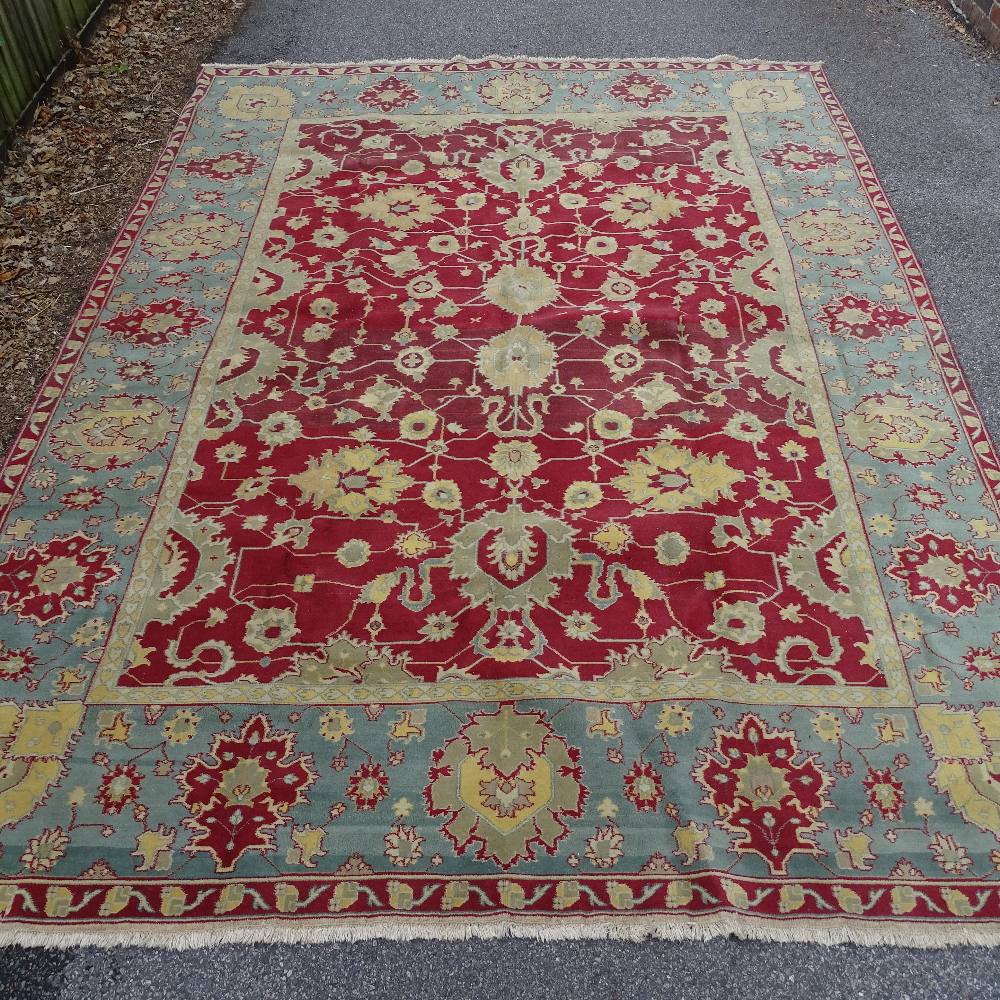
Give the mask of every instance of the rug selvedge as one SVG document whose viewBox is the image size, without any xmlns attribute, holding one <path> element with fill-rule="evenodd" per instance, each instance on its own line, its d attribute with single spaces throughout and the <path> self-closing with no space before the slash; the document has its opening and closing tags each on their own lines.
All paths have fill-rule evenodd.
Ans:
<svg viewBox="0 0 1000 1000">
<path fill-rule="evenodd" d="M 1000 657 L 997 459 L 948 344 L 925 282 L 868 161 L 818 65 L 688 61 L 493 60 L 326 67 L 209 67 L 83 307 L 0 478 L 0 661 L 3 776 L 0 905 L 9 940 L 209 941 L 238 936 L 451 936 L 521 928 L 536 935 L 736 932 L 781 939 L 990 943 L 999 914 L 1000 798 L 995 781 Z"/>
</svg>

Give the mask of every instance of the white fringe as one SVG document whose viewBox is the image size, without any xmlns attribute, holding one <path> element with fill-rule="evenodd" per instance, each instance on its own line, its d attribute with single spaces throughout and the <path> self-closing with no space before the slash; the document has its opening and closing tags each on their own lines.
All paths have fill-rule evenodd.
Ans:
<svg viewBox="0 0 1000 1000">
<path fill-rule="evenodd" d="M 960 946 L 993 947 L 1000 945 L 1000 923 L 990 922 L 978 927 L 971 923 L 873 921 L 860 918 L 782 919 L 730 914 L 712 914 L 693 918 L 681 916 L 571 918 L 567 917 L 490 917 L 478 918 L 402 917 L 292 921 L 259 917 L 259 922 L 203 923 L 170 929 L 162 923 L 135 922 L 124 928 L 115 925 L 95 926 L 85 930 L 45 929 L 26 924 L 8 924 L 0 928 L 0 946 L 14 945 L 60 949 L 89 946 L 106 947 L 151 947 L 181 950 L 232 944 L 317 944 L 387 940 L 400 941 L 423 940 L 459 941 L 511 938 L 551 941 L 606 939 L 636 942 L 652 939 L 675 941 L 702 941 L 731 936 L 745 940 L 815 944 L 938 948 Z"/>
</svg>

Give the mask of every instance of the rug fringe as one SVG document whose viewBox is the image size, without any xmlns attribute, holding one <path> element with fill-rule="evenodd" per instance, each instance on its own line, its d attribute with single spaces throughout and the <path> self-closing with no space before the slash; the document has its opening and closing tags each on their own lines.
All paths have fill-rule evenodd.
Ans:
<svg viewBox="0 0 1000 1000">
<path fill-rule="evenodd" d="M 81 947 L 153 947 L 177 950 L 241 944 L 323 944 L 386 940 L 401 941 L 424 940 L 453 941 L 517 938 L 548 942 L 587 939 L 600 939 L 636 942 L 651 940 L 704 942 L 724 936 L 760 942 L 904 947 L 925 949 L 963 946 L 1000 947 L 1000 922 L 978 927 L 970 924 L 868 922 L 833 918 L 823 920 L 757 918 L 734 914 L 717 914 L 693 919 L 684 917 L 554 918 L 497 918 L 471 919 L 384 917 L 305 922 L 262 920 L 259 924 L 205 925 L 169 930 L 161 924 L 132 923 L 127 930 L 116 926 L 92 927 L 85 930 L 43 929 L 24 924 L 0 927 L 0 946 L 14 945 L 58 949 Z"/>
</svg>

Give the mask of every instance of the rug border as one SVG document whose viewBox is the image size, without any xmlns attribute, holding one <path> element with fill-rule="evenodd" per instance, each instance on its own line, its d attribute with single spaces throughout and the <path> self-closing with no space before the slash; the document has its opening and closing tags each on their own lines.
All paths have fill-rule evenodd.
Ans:
<svg viewBox="0 0 1000 1000">
<path fill-rule="evenodd" d="M 1000 452 L 987 425 L 938 307 L 919 257 L 912 246 L 870 157 L 831 83 L 824 67 L 819 66 L 812 74 L 824 86 L 817 89 L 850 155 L 859 181 L 888 238 L 908 289 L 919 311 L 927 342 L 933 357 L 940 366 L 942 379 L 956 413 L 963 422 L 973 459 L 996 511 L 1000 518 Z"/>
<path fill-rule="evenodd" d="M 172 168 L 193 124 L 197 109 L 210 87 L 213 75 L 200 67 L 193 89 L 153 166 L 118 230 L 116 236 L 90 284 L 34 396 L 9 449 L 0 462 L 0 533 L 4 528 L 18 498 L 18 494 L 47 430 L 67 391 L 71 377 L 88 343 L 97 319 L 109 297 L 144 224 L 164 190 Z"/>
<path fill-rule="evenodd" d="M 379 916 L 362 919 L 353 918 L 288 920 L 263 916 L 250 921 L 241 918 L 230 923 L 198 922 L 170 929 L 158 922 L 135 921 L 80 930 L 61 927 L 44 928 L 30 923 L 13 921 L 0 926 L 0 948 L 13 945 L 57 949 L 84 947 L 151 947 L 178 951 L 236 944 L 324 944 L 375 941 L 468 941 L 522 938 L 535 941 L 608 940 L 639 942 L 650 940 L 705 942 L 722 937 L 770 943 L 907 947 L 924 949 L 1000 946 L 1000 921 L 940 924 L 919 920 L 914 922 L 835 917 L 822 919 L 762 917 L 737 913 L 716 913 L 694 917 L 687 915 L 632 916 L 624 913 L 588 918 L 493 916 L 487 917 Z"/>
<path fill-rule="evenodd" d="M 420 66 L 426 72 L 454 69 L 732 69 L 809 74 L 849 153 L 860 183 L 883 228 L 922 319 L 926 340 L 964 427 L 972 455 L 990 496 L 1000 514 L 1000 458 L 917 257 L 869 157 L 829 80 L 822 62 L 772 61 L 731 56 L 630 59 L 491 55 L 475 58 L 379 60 L 330 63 L 203 63 L 190 96 L 86 293 L 0 467 L 0 530 L 12 511 L 20 489 L 105 304 L 147 218 L 152 214 L 201 104 L 215 78 L 244 70 L 299 71 L 301 75 L 357 69 L 373 73 Z M 390 916 L 288 920 L 270 917 L 192 923 L 171 929 L 158 922 L 134 921 L 75 929 L 66 924 L 47 926 L 21 920 L 0 921 L 0 945 L 58 948 L 135 946 L 185 949 L 237 943 L 324 943 L 372 940 L 460 940 L 514 937 L 548 941 L 582 939 L 705 941 L 730 936 L 757 941 L 932 948 L 952 946 L 1000 946 L 1000 921 L 938 921 L 852 918 L 775 918 L 728 912 L 697 916 L 685 915 L 565 917 L 504 915 L 485 917 Z"/>
</svg>

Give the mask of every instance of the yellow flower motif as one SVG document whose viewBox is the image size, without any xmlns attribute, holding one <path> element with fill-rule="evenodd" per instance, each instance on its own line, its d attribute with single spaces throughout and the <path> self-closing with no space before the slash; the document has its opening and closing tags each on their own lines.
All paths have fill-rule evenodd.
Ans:
<svg viewBox="0 0 1000 1000">
<path fill-rule="evenodd" d="M 215 454 L 215 458 L 221 463 L 227 463 L 239 461 L 246 455 L 246 448 L 242 445 L 234 442 L 230 442 L 216 449 Z"/>
<path fill-rule="evenodd" d="M 354 538 L 347 541 L 338 548 L 335 554 L 339 562 L 347 568 L 356 568 L 365 564 L 371 556 L 371 545 L 363 539 Z"/>
<path fill-rule="evenodd" d="M 353 725 L 349 714 L 343 709 L 330 709 L 321 717 L 319 727 L 321 735 L 327 740 L 333 742 L 339 742 L 353 733 Z"/>
<path fill-rule="evenodd" d="M 363 516 L 378 506 L 392 505 L 415 480 L 401 472 L 402 462 L 387 459 L 386 452 L 368 445 L 358 447 L 343 447 L 335 453 L 328 451 L 318 459 L 311 459 L 306 470 L 289 477 L 289 482 L 300 490 L 305 499 L 353 519 Z"/>
<path fill-rule="evenodd" d="M 744 115 L 771 111 L 793 111 L 804 107 L 804 98 L 793 79 L 756 78 L 737 81 L 730 86 L 727 92 L 732 102 L 733 110 Z"/>
<path fill-rule="evenodd" d="M 390 880 L 387 885 L 389 903 L 392 908 L 399 910 L 410 910 L 414 904 L 414 892 L 413 887 L 409 884 L 400 882 L 395 880 Z"/>
<path fill-rule="evenodd" d="M 568 637 L 573 639 L 582 640 L 593 638 L 599 630 L 599 626 L 594 622 L 592 613 L 576 611 L 571 613 L 564 619 L 563 626 L 565 632 Z"/>
<path fill-rule="evenodd" d="M 762 469 L 756 470 L 758 477 L 758 493 L 763 499 L 778 503 L 788 502 L 791 498 L 791 491 L 785 482 L 774 479 Z"/>
<path fill-rule="evenodd" d="M 334 226 L 324 226 L 313 232 L 311 239 L 317 246 L 326 249 L 335 249 L 347 240 L 349 234 L 342 227 Z"/>
<path fill-rule="evenodd" d="M 301 436 L 302 430 L 301 422 L 294 414 L 284 412 L 272 413 L 262 422 L 258 432 L 259 439 L 266 445 L 272 448 L 293 442 Z"/>
<path fill-rule="evenodd" d="M 757 605 L 744 601 L 723 602 L 716 608 L 714 622 L 708 628 L 720 637 L 739 644 L 753 644 L 764 636 L 764 619 Z"/>
<path fill-rule="evenodd" d="M 429 223 L 435 215 L 443 211 L 443 206 L 422 188 L 414 185 L 402 185 L 402 186 L 379 192 L 365 199 L 353 208 L 363 218 L 382 223 L 390 228 L 407 232 L 420 225 Z"/>
<path fill-rule="evenodd" d="M 414 299 L 425 299 L 438 297 L 442 290 L 442 286 L 439 280 L 433 274 L 419 276 L 410 280 L 406 287 L 407 293 Z"/>
<path fill-rule="evenodd" d="M 215 910 L 216 914 L 222 914 L 230 912 L 241 904 L 246 894 L 247 890 L 246 885 L 239 883 L 229 883 L 223 889 L 216 904 Z"/>
<path fill-rule="evenodd" d="M 912 642 L 916 642 L 924 633 L 924 623 L 915 615 L 907 613 L 899 616 L 896 620 L 896 630 L 904 639 L 908 639 Z"/>
<path fill-rule="evenodd" d="M 487 199 L 481 192 L 463 194 L 457 197 L 455 203 L 457 208 L 465 212 L 470 212 L 477 211 L 486 205 Z"/>
<path fill-rule="evenodd" d="M 555 280 L 539 267 L 521 263 L 514 265 L 503 265 L 484 287 L 483 292 L 486 299 L 503 310 L 519 316 L 535 312 L 554 301 L 558 294 L 558 286 Z"/>
<path fill-rule="evenodd" d="M 395 547 L 400 554 L 410 558 L 418 558 L 433 548 L 433 542 L 422 531 L 412 530 L 399 537 L 396 542 Z"/>
<path fill-rule="evenodd" d="M 912 912 L 919 904 L 916 895 L 912 886 L 906 884 L 893 886 L 890 896 L 892 910 L 894 914 L 901 915 Z"/>
<path fill-rule="evenodd" d="M 73 894 L 67 887 L 58 885 L 49 885 L 47 889 L 44 908 L 46 916 L 55 917 L 64 917 L 68 915 L 70 907 L 73 901 Z M 5 899 L 5 913 L 9 911 L 9 902 Z"/>
<path fill-rule="evenodd" d="M 479 95 L 484 102 L 503 111 L 519 114 L 531 111 L 546 103 L 552 94 L 552 87 L 538 76 L 516 72 L 507 75 L 494 77 L 479 88 Z"/>
<path fill-rule="evenodd" d="M 839 741 L 842 731 L 842 723 L 838 716 L 828 711 L 821 711 L 812 717 L 811 722 L 818 737 L 825 742 L 834 743 Z"/>
<path fill-rule="evenodd" d="M 666 902 L 667 906 L 673 908 L 685 906 L 690 903 L 694 895 L 692 883 L 687 879 L 683 880 L 672 881 L 669 883 Z"/>
<path fill-rule="evenodd" d="M 72 640 L 75 645 L 86 646 L 103 639 L 108 632 L 108 624 L 103 618 L 94 618 L 89 620 L 74 631 L 72 635 Z M 0 677 L 5 673 L 16 672 L 18 667 L 25 665 L 24 658 L 10 653 L 5 655 L 0 651 Z"/>
<path fill-rule="evenodd" d="M 243 237 L 243 231 L 237 221 L 218 213 L 192 212 L 175 219 L 168 219 L 149 228 L 142 237 L 142 243 L 149 253 L 164 261 L 177 262 L 211 258 L 236 246 Z"/>
<path fill-rule="evenodd" d="M 468 882 L 459 880 L 446 883 L 445 891 L 442 898 L 442 908 L 446 911 L 459 908 L 467 902 L 471 894 L 470 886 Z"/>
<path fill-rule="evenodd" d="M 608 369 L 612 381 L 620 382 L 628 375 L 635 374 L 643 367 L 644 359 L 642 352 L 632 345 L 621 345 L 607 349 L 603 359 Z"/>
<path fill-rule="evenodd" d="M 891 461 L 909 465 L 925 465 L 947 456 L 954 450 L 958 432 L 952 422 L 935 407 L 927 403 L 916 402 L 902 395 L 888 393 L 867 397 L 843 416 L 843 427 L 849 444 L 883 461 Z"/>
<path fill-rule="evenodd" d="M 427 245 L 428 249 L 435 253 L 446 255 L 450 255 L 459 251 L 460 247 L 458 240 L 453 236 L 448 234 L 435 236 L 429 239 Z"/>
<path fill-rule="evenodd" d="M 387 254 L 382 257 L 382 263 L 397 275 L 401 276 L 422 266 L 418 257 L 413 250 L 405 250 L 392 254 Z M 428 245 L 433 244 L 433 238 Z"/>
<path fill-rule="evenodd" d="M 666 532 L 657 537 L 655 548 L 657 560 L 664 566 L 678 566 L 686 560 L 690 552 L 690 546 L 687 540 L 680 534 L 676 532 Z"/>
<path fill-rule="evenodd" d="M 855 891 L 845 886 L 834 885 L 834 894 L 842 910 L 845 912 L 857 915 L 862 914 L 865 908 L 861 898 Z"/>
<path fill-rule="evenodd" d="M 564 504 L 567 509 L 574 510 L 580 510 L 592 507 L 599 503 L 603 496 L 601 488 L 597 484 L 584 481 L 578 481 L 573 483 L 566 489 L 564 497 Z"/>
<path fill-rule="evenodd" d="M 349 908 L 360 898 L 360 887 L 357 882 L 345 881 L 336 884 L 330 905 L 330 909 L 336 912 L 339 912 Z"/>
<path fill-rule="evenodd" d="M 618 242 L 614 237 L 606 236 L 597 236 L 589 238 L 584 248 L 586 253 L 596 256 L 604 256 L 616 253 L 618 249 Z"/>
<path fill-rule="evenodd" d="M 247 645 L 264 654 L 269 653 L 286 643 L 298 633 L 293 611 L 286 608 L 262 608 L 254 611 L 247 623 L 244 637 Z"/>
<path fill-rule="evenodd" d="M 186 744 L 195 736 L 200 719 L 199 715 L 193 710 L 187 708 L 177 709 L 173 717 L 164 724 L 163 730 L 164 736 L 169 744 Z"/>
<path fill-rule="evenodd" d="M 528 237 L 541 231 L 543 225 L 541 219 L 531 214 L 527 207 L 521 206 L 516 215 L 510 218 L 503 226 L 510 238 Z"/>
<path fill-rule="evenodd" d="M 722 879 L 722 885 L 723 889 L 730 904 L 741 909 L 748 909 L 750 905 L 749 897 L 745 889 L 738 883 L 730 879 Z"/>
<path fill-rule="evenodd" d="M 637 285 L 633 280 L 618 272 L 612 271 L 600 288 L 600 292 L 609 300 L 615 302 L 627 302 L 634 299 L 638 295 L 639 289 Z"/>
<path fill-rule="evenodd" d="M 872 248 L 878 240 L 878 230 L 874 223 L 860 214 L 845 214 L 838 207 L 810 209 L 788 220 L 786 224 L 789 237 L 797 244 L 814 253 L 854 257 Z"/>
<path fill-rule="evenodd" d="M 642 230 L 664 223 L 679 214 L 684 203 L 671 193 L 665 194 L 653 187 L 636 184 L 628 184 L 613 192 L 606 200 L 602 202 L 600 207 L 609 213 L 613 221 L 631 228 Z"/>
<path fill-rule="evenodd" d="M 509 440 L 498 443 L 493 449 L 490 455 L 489 460 L 492 469 L 499 474 L 514 479 L 521 479 L 529 476 L 537 470 L 541 463 L 541 457 L 535 445 L 529 441 Z"/>
<path fill-rule="evenodd" d="M 631 530 L 627 525 L 610 521 L 594 532 L 591 538 L 603 551 L 609 554 L 619 554 L 625 551 L 633 541 L 633 535 Z"/>
<path fill-rule="evenodd" d="M 800 442 L 794 441 L 788 441 L 778 449 L 779 453 L 785 458 L 790 461 L 801 461 L 805 459 L 806 455 L 806 449 Z"/>
<path fill-rule="evenodd" d="M 554 900 L 554 906 L 556 910 L 566 910 L 576 904 L 582 895 L 580 884 L 574 880 L 567 880 L 563 879 L 558 883 Z"/>
<path fill-rule="evenodd" d="M 431 508 L 441 510 L 458 510 L 461 506 L 461 492 L 457 484 L 451 480 L 435 480 L 424 485 L 422 495 L 424 500 Z"/>
<path fill-rule="evenodd" d="M 19 859 L 31 873 L 44 872 L 50 871 L 63 856 L 70 839 L 65 830 L 59 826 L 45 829 L 36 837 L 29 839 L 25 850 Z"/>
<path fill-rule="evenodd" d="M 667 704 L 662 708 L 656 725 L 657 729 L 673 736 L 681 735 L 691 730 L 693 725 L 692 714 L 687 707 L 679 704 Z"/>
<path fill-rule="evenodd" d="M 491 339 L 478 353 L 478 367 L 489 384 L 497 389 L 507 389 L 517 396 L 526 389 L 539 387 L 548 379 L 553 370 L 555 362 L 555 352 L 544 333 L 531 326 L 517 326 L 512 329 Z"/>
<path fill-rule="evenodd" d="M 724 496 L 733 498 L 733 487 L 745 479 L 742 472 L 729 466 L 722 455 L 696 456 L 689 451 L 669 443 L 662 443 L 641 453 L 640 458 L 625 462 L 626 474 L 613 479 L 613 485 L 624 493 L 634 504 L 642 504 L 653 510 L 668 512 L 699 508 Z"/>
<path fill-rule="evenodd" d="M 801 908 L 805 902 L 805 893 L 802 885 L 795 883 L 784 883 L 779 890 L 779 912 L 784 913 L 793 912 Z"/>
<path fill-rule="evenodd" d="M 455 633 L 456 623 L 449 615 L 442 613 L 437 613 L 429 616 L 419 632 L 431 641 L 441 641 L 452 637 Z"/>
<path fill-rule="evenodd" d="M 767 436 L 767 427 L 756 415 L 745 412 L 740 412 L 733 415 L 725 425 L 724 433 L 730 437 L 755 444 L 760 444 L 764 442 Z"/>
<path fill-rule="evenodd" d="M 600 437 L 610 440 L 619 440 L 630 436 L 633 428 L 632 419 L 625 414 L 613 409 L 603 409 L 596 412 L 592 419 L 595 433 Z"/>
<path fill-rule="evenodd" d="M 434 431 L 438 421 L 438 415 L 431 410 L 423 409 L 406 415 L 400 422 L 400 435 L 407 440 L 426 440 Z"/>
<path fill-rule="evenodd" d="M 892 536 L 895 531 L 895 520 L 889 515 L 885 513 L 878 513 L 870 516 L 869 523 L 872 533 L 886 537 Z"/>
<path fill-rule="evenodd" d="M 292 116 L 294 104 L 294 94 L 281 86 L 261 85 L 253 86 L 231 86 L 219 103 L 219 112 L 228 118 L 239 121 L 260 121 L 264 120 L 285 121 Z"/>
</svg>

